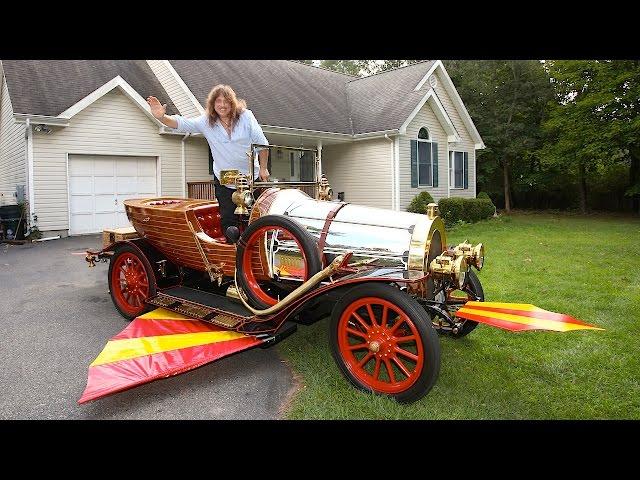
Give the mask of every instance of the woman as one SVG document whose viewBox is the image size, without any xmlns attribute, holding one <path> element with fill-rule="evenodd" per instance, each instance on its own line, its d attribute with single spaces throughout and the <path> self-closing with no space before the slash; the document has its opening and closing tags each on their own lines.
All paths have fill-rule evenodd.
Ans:
<svg viewBox="0 0 640 480">
<path fill-rule="evenodd" d="M 219 180 L 221 170 L 237 169 L 246 175 L 251 175 L 264 181 L 268 181 L 269 175 L 267 168 L 268 150 L 264 149 L 259 152 L 259 163 L 254 164 L 254 172 L 248 172 L 248 159 L 246 153 L 250 151 L 251 144 L 267 145 L 268 141 L 251 110 L 247 109 L 245 101 L 237 98 L 231 86 L 219 84 L 213 87 L 207 98 L 206 111 L 202 116 L 191 119 L 178 115 L 166 116 L 166 104 L 162 105 L 154 95 L 147 98 L 152 114 L 166 126 L 188 133 L 202 133 L 208 142 L 214 161 L 213 166 L 215 195 L 220 207 L 222 230 L 229 240 L 226 228 L 238 224 L 234 211 L 236 207 L 231 198 L 234 188 L 221 185 Z"/>
</svg>

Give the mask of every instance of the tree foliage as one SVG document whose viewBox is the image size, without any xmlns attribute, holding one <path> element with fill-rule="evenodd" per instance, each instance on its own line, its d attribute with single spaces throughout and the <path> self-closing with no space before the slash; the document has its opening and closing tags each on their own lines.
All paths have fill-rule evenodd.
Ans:
<svg viewBox="0 0 640 480">
<path fill-rule="evenodd" d="M 590 203 L 599 207 L 603 201 L 611 208 L 632 208 L 640 213 L 640 60 L 584 60 L 556 61 L 520 60 L 448 60 L 444 64 L 486 145 L 486 149 L 477 151 L 477 189 L 489 193 L 498 206 L 533 208 L 562 208 L 580 206 L 584 211 Z M 365 76 L 409 65 L 421 60 L 321 60 L 319 66 L 350 75 Z M 310 65 L 315 61 L 302 60 Z"/>
<path fill-rule="evenodd" d="M 520 191 L 533 181 L 529 174 L 531 164 L 535 162 L 535 154 L 541 143 L 542 136 L 540 127 L 545 111 L 545 106 L 552 96 L 552 91 L 547 74 L 540 62 L 511 60 L 471 61 L 456 60 L 443 62 L 486 145 L 486 149 L 478 151 L 478 184 L 495 198 L 500 199 L 508 208 L 511 203 L 512 190 Z"/>
<path fill-rule="evenodd" d="M 622 184 L 611 194 L 621 196 L 625 189 L 628 195 L 634 195 L 634 188 L 640 181 L 637 167 L 640 155 L 640 69 L 637 61 L 573 60 L 546 62 L 546 67 L 552 80 L 555 92 L 555 100 L 548 105 L 548 118 L 543 126 L 547 141 L 541 152 L 541 157 L 546 164 L 561 167 L 567 176 L 576 178 L 579 186 L 581 209 L 586 210 L 589 190 L 598 188 L 621 163 L 630 169 L 628 185 Z"/>
</svg>

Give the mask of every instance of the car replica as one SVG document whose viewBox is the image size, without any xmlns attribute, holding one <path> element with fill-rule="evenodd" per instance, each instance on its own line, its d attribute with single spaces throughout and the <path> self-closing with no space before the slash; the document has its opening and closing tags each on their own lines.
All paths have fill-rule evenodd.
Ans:
<svg viewBox="0 0 640 480">
<path fill-rule="evenodd" d="M 282 148 L 304 157 L 313 164 L 313 177 L 310 181 L 255 182 L 236 171 L 223 171 L 221 183 L 235 185 L 234 200 L 239 223 L 223 233 L 217 201 L 167 197 L 125 200 L 126 213 L 138 237 L 109 243 L 100 251 L 87 251 L 87 259 L 92 266 L 98 260 L 109 261 L 108 286 L 115 307 L 126 319 L 133 319 L 158 306 L 228 330 L 261 339 L 264 345 L 272 345 L 294 331 L 298 324 L 310 324 L 330 315 L 329 338 L 332 355 L 345 377 L 359 389 L 393 397 L 400 402 L 418 401 L 434 386 L 440 369 L 439 334 L 459 338 L 471 333 L 479 323 L 458 314 L 464 304 L 484 301 L 483 287 L 473 269 L 481 270 L 485 261 L 483 244 L 447 246 L 445 226 L 435 203 L 429 205 L 427 215 L 372 208 L 333 200 L 328 180 L 321 175 L 317 150 L 254 145 L 248 161 L 252 165 L 260 148 Z"/>
</svg>

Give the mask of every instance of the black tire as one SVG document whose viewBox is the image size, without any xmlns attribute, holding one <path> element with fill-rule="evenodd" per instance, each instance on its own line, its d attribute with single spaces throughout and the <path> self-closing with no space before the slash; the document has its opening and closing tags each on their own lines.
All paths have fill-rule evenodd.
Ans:
<svg viewBox="0 0 640 480">
<path fill-rule="evenodd" d="M 407 294 L 390 285 L 378 283 L 366 283 L 352 288 L 337 302 L 333 309 L 330 323 L 329 338 L 332 355 L 343 375 L 357 388 L 361 390 L 391 397 L 401 403 L 410 403 L 418 400 L 428 393 L 436 382 L 440 368 L 440 349 L 438 336 L 432 324 L 431 317 L 417 301 Z M 413 325 L 407 323 L 398 316 L 394 318 L 387 312 L 387 322 L 383 325 L 371 325 L 366 304 L 372 305 L 373 316 L 377 318 L 384 307 L 384 300 L 403 312 Z M 414 360 L 415 366 L 407 365 L 407 359 L 402 354 L 388 353 L 389 357 L 384 352 L 397 352 L 397 338 L 409 338 L 407 334 L 416 340 L 414 356 L 422 359 L 422 364 Z M 344 334 L 347 324 L 352 332 L 355 327 L 362 334 L 369 334 L 362 343 L 364 351 L 359 358 L 353 348 L 344 348 L 360 345 L 348 343 L 348 333 Z M 404 365 L 411 375 L 401 374 L 405 379 L 392 377 L 389 372 L 389 367 L 392 363 L 392 356 L 405 359 Z M 369 326 L 368 330 L 355 323 L 353 312 L 362 317 Z M 387 379 L 380 380 L 383 370 L 383 362 Z M 402 348 L 414 348 L 413 341 L 406 342 L 412 345 Z M 403 331 L 398 337 L 393 334 L 399 330 Z M 350 339 L 357 342 L 356 337 L 352 335 Z M 363 358 L 371 354 L 369 361 Z M 366 319 L 361 315 L 368 315 Z M 365 361 L 362 365 L 356 364 Z"/>
<path fill-rule="evenodd" d="M 152 267 L 145 255 L 141 253 L 138 249 L 128 244 L 124 244 L 116 248 L 110 262 L 108 274 L 108 285 L 111 298 L 118 312 L 126 319 L 130 321 L 139 316 L 156 308 L 143 302 L 146 299 L 156 295 L 156 282 Z M 142 303 L 138 308 L 128 304 L 123 291 L 122 283 L 117 281 L 114 277 L 115 273 L 113 268 L 120 268 L 122 263 L 126 262 L 128 259 L 135 259 L 134 264 L 138 270 L 141 277 L 143 271 L 146 277 L 148 287 L 145 292 L 138 295 L 139 300 L 133 303 Z"/>
<path fill-rule="evenodd" d="M 248 227 L 242 234 L 237 244 L 236 261 L 237 282 L 248 298 L 250 303 L 254 308 L 263 309 L 272 306 L 260 299 L 258 295 L 250 287 L 243 266 L 243 261 L 245 254 L 250 254 L 247 250 L 247 243 L 255 232 L 265 227 L 276 227 L 285 230 L 294 236 L 302 249 L 306 260 L 307 279 L 314 275 L 322 270 L 322 261 L 318 251 L 317 243 L 314 237 L 307 232 L 305 228 L 291 218 L 280 215 L 268 215 L 260 218 L 251 223 Z"/>
<path fill-rule="evenodd" d="M 482 286 L 476 273 L 471 268 L 467 273 L 463 290 L 473 295 L 481 301 L 484 301 L 484 294 Z M 459 329 L 457 333 L 450 332 L 452 333 L 448 334 L 454 338 L 462 338 L 470 333 L 478 326 L 478 322 L 471 320 L 465 320 L 461 329 Z"/>
</svg>

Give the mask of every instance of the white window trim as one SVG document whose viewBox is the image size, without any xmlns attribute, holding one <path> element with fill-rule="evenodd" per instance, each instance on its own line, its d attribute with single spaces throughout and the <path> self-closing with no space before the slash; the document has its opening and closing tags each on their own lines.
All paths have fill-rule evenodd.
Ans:
<svg viewBox="0 0 640 480">
<path fill-rule="evenodd" d="M 464 154 L 465 153 L 469 154 L 463 150 L 449 150 L 448 171 L 448 175 L 450 186 L 450 190 L 465 190 L 464 185 L 464 177 L 466 173 L 464 170 L 464 159 L 462 164 L 463 172 L 463 179 L 461 187 L 455 187 L 455 174 L 452 183 L 451 178 L 453 167 L 452 161 L 455 153 L 460 153 Z"/>
<path fill-rule="evenodd" d="M 418 183 L 418 188 L 423 187 L 429 187 L 433 188 L 433 158 L 431 158 L 431 171 L 432 175 L 430 184 L 421 184 L 420 181 L 420 155 L 419 157 L 420 144 L 428 144 L 432 155 L 433 151 L 432 142 L 431 140 L 417 139 L 416 160 L 416 164 L 417 172 L 416 172 Z"/>
<path fill-rule="evenodd" d="M 429 140 L 419 138 L 417 133 L 416 136 L 417 143 L 416 154 L 416 173 L 418 184 L 417 188 L 425 187 L 429 187 L 433 188 L 434 170 L 433 147 L 434 140 L 433 140 L 429 130 L 427 126 L 423 126 L 418 129 L 418 134 L 419 133 L 422 128 L 426 129 L 429 135 Z M 431 184 L 421 184 L 419 172 L 420 160 L 419 154 L 420 146 L 419 148 L 420 143 L 427 144 L 427 142 L 430 146 L 431 156 Z"/>
</svg>

